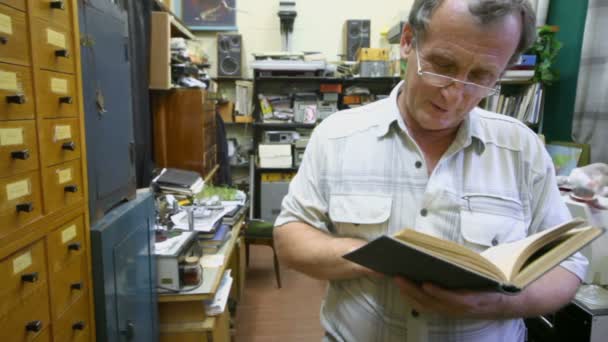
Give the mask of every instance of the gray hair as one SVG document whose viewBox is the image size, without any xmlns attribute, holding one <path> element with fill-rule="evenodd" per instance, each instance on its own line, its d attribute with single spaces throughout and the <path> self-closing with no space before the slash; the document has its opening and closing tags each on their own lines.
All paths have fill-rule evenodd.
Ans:
<svg viewBox="0 0 608 342">
<path fill-rule="evenodd" d="M 521 15 L 522 23 L 522 33 L 517 47 L 514 54 L 510 59 L 509 64 L 515 63 L 521 54 L 531 47 L 534 43 L 536 39 L 535 13 L 531 5 L 528 0 L 464 0 L 469 2 L 469 10 L 472 15 L 480 21 L 480 24 L 485 25 L 496 21 L 510 15 L 517 14 Z M 442 4 L 444 0 L 415 0 L 409 15 L 409 23 L 417 36 L 418 41 L 422 42 L 434 11 Z"/>
</svg>

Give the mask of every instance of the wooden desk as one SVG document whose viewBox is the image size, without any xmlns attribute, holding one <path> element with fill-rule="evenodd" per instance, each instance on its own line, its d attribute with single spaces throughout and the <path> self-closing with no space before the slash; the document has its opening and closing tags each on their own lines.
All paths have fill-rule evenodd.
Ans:
<svg viewBox="0 0 608 342">
<path fill-rule="evenodd" d="M 159 330 L 160 334 L 159 341 L 184 342 L 197 341 L 230 342 L 230 331 L 229 322 L 230 314 L 227 309 L 221 314 L 217 316 L 206 316 L 203 300 L 212 299 L 218 289 L 222 276 L 227 269 L 231 269 L 234 280 L 231 292 L 231 298 L 238 300 L 244 281 L 244 268 L 245 262 L 244 239 L 240 236 L 245 220 L 245 215 L 232 227 L 232 233 L 230 238 L 222 247 L 218 253 L 224 256 L 224 263 L 219 267 L 203 268 L 203 283 L 196 289 L 186 292 L 163 294 L 159 294 L 158 300 L 159 304 Z"/>
</svg>

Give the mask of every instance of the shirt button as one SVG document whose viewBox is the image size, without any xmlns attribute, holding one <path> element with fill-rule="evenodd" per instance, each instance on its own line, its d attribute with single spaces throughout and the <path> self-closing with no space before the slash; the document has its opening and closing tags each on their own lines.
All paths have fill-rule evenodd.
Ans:
<svg viewBox="0 0 608 342">
<path fill-rule="evenodd" d="M 419 314 L 416 310 L 412 310 L 411 313 L 412 316 L 414 317 L 418 317 L 419 315 Z"/>
<path fill-rule="evenodd" d="M 418 169 L 422 167 L 422 162 L 420 161 L 416 161 L 415 163 L 415 167 L 418 168 Z"/>
<path fill-rule="evenodd" d="M 491 242 L 492 246 L 497 246 L 499 243 L 498 238 L 496 237 L 494 237 Z"/>
<path fill-rule="evenodd" d="M 428 213 L 428 210 L 425 208 L 424 208 L 420 211 L 420 215 L 424 217 L 426 217 Z"/>
</svg>

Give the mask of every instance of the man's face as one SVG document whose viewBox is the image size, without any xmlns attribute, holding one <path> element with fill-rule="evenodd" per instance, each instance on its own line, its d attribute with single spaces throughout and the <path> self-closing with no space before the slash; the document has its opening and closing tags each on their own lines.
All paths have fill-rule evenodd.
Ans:
<svg viewBox="0 0 608 342">
<path fill-rule="evenodd" d="M 492 24 L 480 26 L 468 10 L 467 1 L 457 0 L 446 0 L 433 14 L 423 42 L 415 42 L 411 27 L 407 26 L 402 37 L 402 56 L 408 56 L 405 90 L 399 100 L 406 124 L 414 128 L 437 131 L 456 128 L 465 118 L 469 111 L 477 105 L 483 97 L 458 82 L 442 88 L 430 85 L 417 74 L 417 58 L 414 49 L 418 49 L 422 70 L 443 74 L 457 79 L 480 84 L 492 77 L 492 82 L 498 78 L 516 49 L 521 33 L 521 19 L 517 16 L 509 16 Z"/>
</svg>

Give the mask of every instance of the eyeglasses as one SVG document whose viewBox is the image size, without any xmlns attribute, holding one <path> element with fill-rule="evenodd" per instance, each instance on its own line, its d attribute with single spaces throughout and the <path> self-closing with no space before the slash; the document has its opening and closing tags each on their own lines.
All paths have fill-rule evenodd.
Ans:
<svg viewBox="0 0 608 342">
<path fill-rule="evenodd" d="M 415 47 L 417 60 L 417 74 L 429 85 L 442 88 L 447 87 L 455 83 L 460 83 L 464 85 L 464 89 L 473 95 L 483 97 L 491 96 L 500 92 L 500 85 L 493 87 L 488 87 L 474 83 L 457 79 L 449 76 L 426 71 L 422 71 L 418 46 Z"/>
</svg>

